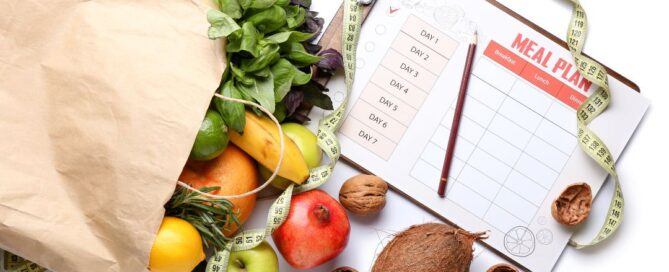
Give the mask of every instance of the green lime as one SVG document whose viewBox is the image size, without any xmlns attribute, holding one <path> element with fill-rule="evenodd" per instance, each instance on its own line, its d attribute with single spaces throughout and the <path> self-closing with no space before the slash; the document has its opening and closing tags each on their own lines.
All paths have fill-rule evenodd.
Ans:
<svg viewBox="0 0 669 272">
<path fill-rule="evenodd" d="M 229 142 L 228 129 L 221 116 L 217 111 L 212 110 L 208 110 L 199 130 L 190 154 L 190 158 L 194 160 L 210 160 L 215 158 L 223 152 Z"/>
</svg>

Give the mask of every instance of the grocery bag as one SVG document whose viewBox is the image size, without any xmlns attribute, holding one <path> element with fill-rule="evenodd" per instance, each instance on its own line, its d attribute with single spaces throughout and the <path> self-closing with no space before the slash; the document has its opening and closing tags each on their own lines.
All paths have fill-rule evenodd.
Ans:
<svg viewBox="0 0 669 272">
<path fill-rule="evenodd" d="M 163 206 L 174 191 L 178 177 L 187 159 L 199 127 L 213 95 L 220 82 L 225 60 L 221 42 L 208 40 L 206 12 L 214 6 L 212 0 L 116 0 L 52 0 L 48 1 L 4 0 L 0 2 L 0 247 L 37 263 L 53 271 L 147 271 L 150 250 L 164 213 Z"/>
</svg>

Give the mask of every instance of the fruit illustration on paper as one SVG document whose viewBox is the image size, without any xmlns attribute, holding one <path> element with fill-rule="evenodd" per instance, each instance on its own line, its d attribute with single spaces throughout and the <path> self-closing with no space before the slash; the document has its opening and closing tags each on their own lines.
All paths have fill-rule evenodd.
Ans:
<svg viewBox="0 0 669 272">
<path fill-rule="evenodd" d="M 162 222 L 160 228 L 154 241 L 150 255 L 149 266 L 151 272 L 190 272 L 205 258 L 205 254 L 203 250 L 202 239 L 198 231 L 188 221 L 173 217 L 165 217 Z"/>
<path fill-rule="evenodd" d="M 350 223 L 344 208 L 333 198 L 323 191 L 319 190 L 312 190 L 295 195 L 292 199 L 289 214 L 286 220 L 272 235 L 275 245 L 286 261 L 292 266 L 299 269 L 306 269 L 315 267 L 336 257 L 344 250 L 348 241 L 350 230 Z"/>
<path fill-rule="evenodd" d="M 278 272 L 279 270 L 278 258 L 273 248 L 265 240 L 261 244 L 252 249 L 241 251 L 234 251 L 230 253 L 227 272 Z"/>
<path fill-rule="evenodd" d="M 259 116 L 252 112 L 246 111 L 245 115 L 246 121 L 243 135 L 234 131 L 230 131 L 230 140 L 256 160 L 261 165 L 269 169 L 275 169 L 278 164 L 280 153 L 280 144 L 279 131 L 274 122 L 266 116 Z M 287 137 L 285 137 L 284 146 L 284 157 L 278 175 L 298 184 L 303 182 L 309 177 L 309 169 L 306 162 L 303 157 L 301 152 L 297 145 Z"/>
<path fill-rule="evenodd" d="M 188 161 L 180 176 L 180 180 L 187 183 L 195 188 L 212 187 L 220 187 L 220 189 L 212 192 L 219 195 L 235 195 L 244 193 L 256 189 L 258 185 L 257 169 L 254 160 L 236 146 L 231 144 L 217 157 L 209 161 Z M 256 196 L 252 195 L 243 198 L 229 199 L 238 211 L 238 220 L 243 224 L 250 216 L 255 206 L 256 200 Z M 223 233 L 230 238 L 237 231 L 238 227 L 235 223 L 231 223 Z"/>
<path fill-rule="evenodd" d="M 221 154 L 226 147 L 229 140 L 228 133 L 228 129 L 221 116 L 217 111 L 212 110 L 208 110 L 198 132 L 190 154 L 190 159 L 197 160 L 210 160 Z"/>
<path fill-rule="evenodd" d="M 321 149 L 318 145 L 316 135 L 304 126 L 296 123 L 283 123 L 282 127 L 284 134 L 292 141 L 296 144 L 302 155 L 307 165 L 310 170 L 320 165 L 323 154 Z M 291 181 L 278 175 L 271 183 L 275 188 L 284 189 L 291 183 Z M 260 166 L 260 175 L 265 180 L 271 176 L 274 169 L 270 169 Z"/>
</svg>

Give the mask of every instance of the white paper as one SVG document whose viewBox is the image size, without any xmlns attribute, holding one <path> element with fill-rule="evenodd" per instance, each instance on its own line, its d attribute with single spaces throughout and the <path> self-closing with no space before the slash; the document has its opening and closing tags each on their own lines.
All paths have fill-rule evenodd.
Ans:
<svg viewBox="0 0 669 272">
<path fill-rule="evenodd" d="M 558 224 L 550 216 L 550 203 L 569 183 L 585 181 L 597 192 L 607 176 L 577 145 L 575 134 L 576 129 L 575 102 L 592 93 L 594 87 L 579 79 L 568 51 L 490 4 L 482 1 L 404 1 L 400 3 L 382 0 L 377 2 L 363 27 L 359 44 L 356 79 L 347 118 L 339 134 L 343 154 L 450 221 L 470 231 L 491 230 L 491 236 L 485 242 L 498 251 L 531 270 L 544 271 L 552 269 L 573 231 Z M 615 157 L 619 156 L 648 107 L 648 101 L 636 92 L 613 77 L 609 77 L 613 100 L 608 110 L 590 126 L 606 142 Z M 436 192 L 468 45 L 469 38 L 476 28 L 479 33 L 478 50 L 462 121 L 446 199 L 439 198 Z M 342 101 L 344 88 L 343 80 L 334 80 L 329 84 L 335 104 Z M 312 119 L 318 119 L 324 112 L 314 110 Z"/>
</svg>

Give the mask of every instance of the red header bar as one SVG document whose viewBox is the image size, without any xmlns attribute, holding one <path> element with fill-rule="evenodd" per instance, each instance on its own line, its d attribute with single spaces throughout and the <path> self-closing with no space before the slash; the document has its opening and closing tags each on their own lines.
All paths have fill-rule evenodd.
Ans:
<svg viewBox="0 0 669 272">
<path fill-rule="evenodd" d="M 484 55 L 531 83 L 533 85 L 573 108 L 577 109 L 580 105 L 587 97 L 566 85 L 556 78 L 545 72 L 536 66 L 526 61 L 516 54 L 492 40 L 485 50 Z"/>
<path fill-rule="evenodd" d="M 483 54 L 487 56 L 498 63 L 515 73 L 520 74 L 525 66 L 526 66 L 527 62 L 520 57 L 515 54 L 494 41 L 491 41 Z"/>
<path fill-rule="evenodd" d="M 529 64 L 525 68 L 521 73 L 520 76 L 534 85 L 545 91 L 553 96 L 557 96 L 558 93 L 564 84 L 552 76 L 533 65 Z"/>
<path fill-rule="evenodd" d="M 579 109 L 578 108 L 587 98 L 586 96 L 565 85 L 564 85 L 560 91 L 557 96 L 557 98 L 565 103 L 571 107 L 575 109 Z"/>
</svg>

